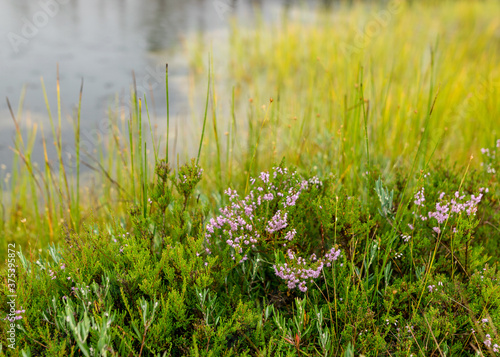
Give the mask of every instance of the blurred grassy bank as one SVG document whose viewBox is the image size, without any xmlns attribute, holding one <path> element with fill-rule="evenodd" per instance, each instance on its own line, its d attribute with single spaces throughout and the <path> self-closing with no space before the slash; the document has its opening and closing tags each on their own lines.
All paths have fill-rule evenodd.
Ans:
<svg viewBox="0 0 500 357">
<path fill-rule="evenodd" d="M 192 61 L 194 87 L 203 93 L 202 111 L 193 111 L 194 125 L 181 131 L 203 139 L 198 162 L 205 171 L 201 199 L 211 202 L 214 209 L 223 204 L 222 191 L 227 187 L 244 188 L 249 177 L 286 157 L 288 163 L 303 171 L 315 170 L 320 175 L 335 174 L 339 186 L 366 196 L 372 194 L 365 182 L 366 172 L 380 172 L 386 179 L 394 176 L 398 168 L 423 170 L 429 160 L 445 159 L 465 164 L 473 154 L 472 167 L 480 168 L 480 148 L 493 145 L 500 134 L 500 66 L 500 4 L 496 1 L 392 2 L 382 5 L 360 4 L 344 6 L 334 11 L 292 15 L 278 24 L 259 24 L 251 29 L 234 26 L 224 55 L 194 39 L 188 48 Z M 60 131 L 60 108 L 49 108 L 53 117 L 53 128 L 35 128 L 18 132 L 15 166 L 7 179 L 5 171 L 1 181 L 0 257 L 5 258 L 7 243 L 14 242 L 25 250 L 34 251 L 51 242 L 61 241 L 70 231 L 79 231 L 83 223 L 98 224 L 124 212 L 134 203 L 143 202 L 148 198 L 147 182 L 153 175 L 154 159 L 165 157 L 165 133 L 155 132 L 149 121 L 146 100 L 132 96 L 132 103 L 126 103 L 131 112 L 123 110 L 119 102 L 110 111 L 108 128 L 91 160 L 83 151 L 73 150 L 75 164 L 65 168 Z M 58 158 L 38 166 L 30 158 L 34 141 L 42 138 L 46 146 L 56 145 Z M 173 156 L 173 147 L 182 154 L 193 149 L 169 140 L 170 162 L 186 161 L 187 155 Z M 79 160 L 85 160 L 93 169 L 94 177 L 83 186 L 80 180 Z M 19 109 L 12 102 L 14 119 L 20 123 L 25 115 L 21 97 Z M 79 143 L 79 112 L 75 109 L 75 142 Z M 211 50 L 213 54 L 213 70 L 209 70 L 205 54 Z M 176 130 L 170 125 L 171 139 Z M 154 147 L 145 145 L 146 140 L 154 143 Z"/>
</svg>

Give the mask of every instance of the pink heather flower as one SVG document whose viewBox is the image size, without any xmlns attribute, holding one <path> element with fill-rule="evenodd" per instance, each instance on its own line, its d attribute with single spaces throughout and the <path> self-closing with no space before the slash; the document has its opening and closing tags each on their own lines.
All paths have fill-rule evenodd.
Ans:
<svg viewBox="0 0 500 357">
<path fill-rule="evenodd" d="M 430 293 L 432 293 L 434 291 L 435 287 L 435 285 L 429 285 L 428 288 Z"/>
<path fill-rule="evenodd" d="M 62 270 L 66 269 L 65 268 L 65 264 L 63 263 L 60 268 Z"/>
<path fill-rule="evenodd" d="M 253 207 L 249 205 L 247 205 L 246 207 L 245 205 L 244 211 L 247 216 L 251 218 L 253 217 L 252 213 L 253 211 Z"/>
<path fill-rule="evenodd" d="M 228 197 L 229 195 L 230 200 L 232 200 L 237 197 L 238 197 L 238 195 L 236 191 L 231 190 L 231 188 L 229 188 L 224 192 Z"/>
<path fill-rule="evenodd" d="M 487 323 L 488 321 L 488 319 L 487 318 L 483 318 L 481 321 L 484 323 Z"/>
<path fill-rule="evenodd" d="M 423 202 L 425 201 L 424 191 L 424 187 L 422 187 L 421 190 L 416 193 L 414 197 L 415 199 L 414 203 L 418 206 L 423 206 Z"/>
<path fill-rule="evenodd" d="M 298 191 L 298 192 L 286 198 L 286 206 L 293 206 L 295 205 L 298 198 L 300 194 L 300 191 Z"/>
<path fill-rule="evenodd" d="M 55 272 L 49 269 L 49 274 L 52 280 L 56 279 L 56 277 Z"/>
<path fill-rule="evenodd" d="M 283 216 L 280 210 L 278 210 L 268 223 L 268 227 L 266 229 L 268 233 L 273 233 L 277 231 L 287 227 L 287 215 L 286 211 L 284 215 Z"/>
<path fill-rule="evenodd" d="M 310 179 L 309 179 L 308 183 L 312 185 L 315 185 L 318 189 L 318 186 L 322 186 L 322 183 L 320 179 L 316 176 L 315 176 Z"/>
<path fill-rule="evenodd" d="M 274 195 L 272 193 L 269 193 L 265 194 L 262 198 L 264 199 L 262 200 L 270 201 L 274 199 Z"/>
<path fill-rule="evenodd" d="M 408 227 L 411 229 L 409 230 L 414 230 L 414 226 L 412 224 L 408 224 Z"/>
<path fill-rule="evenodd" d="M 260 173 L 259 177 L 264 183 L 268 183 L 269 181 L 269 173 L 267 172 L 261 172 L 261 175 Z"/>
<path fill-rule="evenodd" d="M 277 276 L 286 281 L 289 289 L 293 289 L 297 287 L 303 292 L 307 291 L 306 281 L 311 282 L 320 276 L 322 270 L 325 266 L 323 259 L 318 260 L 314 254 L 311 256 L 311 260 L 315 261 L 314 265 L 308 268 L 306 259 L 299 257 L 296 260 L 294 253 L 290 250 L 287 251 L 290 259 L 297 262 L 292 266 L 285 263 L 278 267 L 275 264 L 273 267 Z M 337 251 L 333 248 L 327 255 L 331 255 L 334 260 L 340 255 L 340 251 Z M 327 262 L 326 266 L 330 266 L 331 264 Z"/>
<path fill-rule="evenodd" d="M 243 253 L 243 244 L 256 249 L 262 234 L 266 236 L 277 232 L 278 244 L 286 247 L 288 242 L 292 242 L 297 232 L 294 228 L 284 231 L 288 226 L 288 207 L 295 205 L 302 191 L 312 186 L 318 188 L 323 185 L 316 176 L 309 180 L 300 181 L 294 173 L 291 174 L 291 180 L 282 181 L 279 188 L 270 180 L 269 172 L 262 172 L 258 177 L 263 183 L 262 187 L 253 186 L 248 195 L 243 199 L 236 199 L 237 193 L 231 189 L 225 191 L 226 195 L 236 198 L 229 205 L 220 209 L 220 215 L 210 220 L 206 227 L 205 242 L 208 246 L 212 237 L 220 238 L 232 247 L 231 258 L 235 261 L 235 253 Z M 288 267 L 286 263 L 274 268 L 277 276 L 286 281 L 289 289 L 298 288 L 304 292 L 308 290 L 306 284 L 319 276 L 326 263 L 329 265 L 340 256 L 340 250 L 333 249 L 320 259 L 313 255 L 308 259 L 296 256 L 292 250 L 287 250 L 288 260 L 294 263 Z M 271 201 L 278 204 L 281 209 L 270 213 L 270 216 L 265 216 L 255 215 L 262 210 L 260 206 L 267 201 Z M 273 169 L 272 178 L 277 179 L 279 175 L 289 174 L 286 168 L 277 167 Z M 254 185 L 256 180 L 252 177 L 249 182 Z M 244 261 L 249 258 L 245 256 L 240 262 Z"/>
<path fill-rule="evenodd" d="M 334 249 L 336 248 L 331 248 L 330 251 L 325 254 L 325 258 L 329 261 L 332 262 L 338 259 L 341 253 L 340 249 L 336 250 Z"/>
<path fill-rule="evenodd" d="M 433 230 L 438 234 L 442 233 L 441 232 L 441 229 L 438 227 L 433 227 Z"/>
<path fill-rule="evenodd" d="M 25 310 L 21 308 L 21 310 L 16 310 L 15 313 L 16 316 L 11 317 L 7 316 L 4 320 L 8 320 L 8 321 L 12 322 L 16 320 L 19 320 L 23 318 L 21 315 L 21 314 L 25 313 Z"/>
<path fill-rule="evenodd" d="M 292 231 L 287 232 L 286 236 L 285 234 L 285 239 L 289 241 L 291 241 L 294 237 L 296 234 L 296 230 L 294 229 L 290 230 Z"/>
<path fill-rule="evenodd" d="M 448 202 L 443 205 L 439 204 L 441 203 L 436 203 L 436 211 L 434 212 L 429 212 L 428 214 L 429 218 L 434 218 L 439 222 L 437 223 L 441 224 L 446 221 L 449 217 L 449 213 L 448 213 L 450 209 Z"/>
</svg>

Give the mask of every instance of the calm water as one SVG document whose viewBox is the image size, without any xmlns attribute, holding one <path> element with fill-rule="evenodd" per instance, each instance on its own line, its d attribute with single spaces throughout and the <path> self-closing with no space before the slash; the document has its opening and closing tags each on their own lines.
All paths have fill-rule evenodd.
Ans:
<svg viewBox="0 0 500 357">
<path fill-rule="evenodd" d="M 298 4 L 292 1 L 280 0 L 242 1 L 226 0 L 58 0 L 1 0 L 0 6 L 0 164 L 10 165 L 13 153 L 8 147 L 13 145 L 14 126 L 4 98 L 8 96 L 16 112 L 23 85 L 27 86 L 24 109 L 27 114 L 22 124 L 23 128 L 31 127 L 33 122 L 43 124 L 44 132 L 49 136 L 49 123 L 39 77 L 44 77 L 53 115 L 57 116 L 55 87 L 56 79 L 56 65 L 59 64 L 63 109 L 63 137 L 70 146 L 73 130 L 68 118 L 72 114 L 77 103 L 81 79 L 85 80 L 82 109 L 82 133 L 91 133 L 106 117 L 106 109 L 118 93 L 126 102 L 132 81 L 132 70 L 136 75 L 138 88 L 141 95 L 152 89 L 155 100 L 155 112 L 158 118 L 165 116 L 164 85 L 164 64 L 168 61 L 170 70 L 171 113 L 180 124 L 186 119 L 190 110 L 187 96 L 188 92 L 189 55 L 182 49 L 186 39 L 200 32 L 207 43 L 211 43 L 216 53 L 218 44 L 229 34 L 229 20 L 233 16 L 250 26 L 257 11 L 262 13 L 265 21 L 274 21 Z M 35 145 L 34 160 L 42 162 L 41 138 L 38 134 L 39 139 Z M 310 7 L 320 2 L 311 1 L 300 1 L 300 6 Z"/>
</svg>

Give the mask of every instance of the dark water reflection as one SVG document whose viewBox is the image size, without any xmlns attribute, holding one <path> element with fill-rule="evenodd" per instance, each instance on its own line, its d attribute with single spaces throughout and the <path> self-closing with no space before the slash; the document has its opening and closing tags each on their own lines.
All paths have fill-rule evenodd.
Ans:
<svg viewBox="0 0 500 357">
<path fill-rule="evenodd" d="M 35 122 L 42 123 L 48 135 L 49 124 L 39 78 L 43 76 L 48 92 L 53 115 L 57 113 L 55 89 L 56 79 L 56 64 L 59 64 L 62 93 L 63 113 L 63 137 L 72 138 L 72 128 L 67 118 L 72 113 L 77 102 L 81 78 L 85 80 L 82 110 L 82 130 L 94 127 L 106 117 L 105 110 L 115 95 L 127 96 L 132 82 L 131 72 L 135 71 L 138 85 L 146 91 L 152 88 L 156 103 L 156 112 L 160 118 L 165 112 L 163 74 L 164 63 L 170 62 L 171 113 L 180 121 L 189 114 L 189 106 L 187 98 L 188 78 L 188 57 L 182 50 L 182 41 L 194 33 L 202 33 L 208 42 L 229 31 L 229 16 L 235 16 L 239 22 L 251 24 L 255 17 L 256 10 L 262 13 L 265 21 L 272 21 L 280 17 L 294 6 L 315 6 L 319 4 L 331 6 L 332 0 L 315 1 L 263 0 L 248 1 L 228 0 L 86 0 L 1 0 L 0 5 L 0 126 L 0 162 L 9 165 L 13 154 L 7 147 L 12 145 L 14 127 L 4 99 L 7 95 L 16 108 L 24 84 L 27 89 L 24 108 L 30 112 L 30 118 Z M 37 142 L 34 159 L 41 162 L 41 142 Z"/>
</svg>

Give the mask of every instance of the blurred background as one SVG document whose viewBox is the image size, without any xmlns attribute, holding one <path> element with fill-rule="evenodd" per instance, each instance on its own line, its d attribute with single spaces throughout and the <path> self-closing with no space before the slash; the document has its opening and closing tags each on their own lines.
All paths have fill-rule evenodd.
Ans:
<svg viewBox="0 0 500 357">
<path fill-rule="evenodd" d="M 10 167 L 13 154 L 9 147 L 13 145 L 15 128 L 4 97 L 8 96 L 15 111 L 25 86 L 26 92 L 23 105 L 27 118 L 21 125 L 30 127 L 35 121 L 48 130 L 49 124 L 40 78 L 43 77 L 53 115 L 57 117 L 56 104 L 56 68 L 59 63 L 63 121 L 62 126 L 63 138 L 73 138 L 73 127 L 68 119 L 77 104 L 81 80 L 84 79 L 81 129 L 90 131 L 108 118 L 106 110 L 118 95 L 122 104 L 127 107 L 132 81 L 132 70 L 135 74 L 139 97 L 147 96 L 155 118 L 165 116 L 164 64 L 168 62 L 170 66 L 170 108 L 172 116 L 180 123 L 187 118 L 190 109 L 188 101 L 190 56 L 186 53 L 190 38 L 201 36 L 207 47 L 217 55 L 218 47 L 228 37 L 232 20 L 242 25 L 250 25 L 257 19 L 269 22 L 279 21 L 289 12 L 299 9 L 312 9 L 318 6 L 332 6 L 333 1 L 247 0 L 182 0 L 105 0 L 43 0 L 37 1 L 12 0 L 0 2 L 0 164 Z M 38 135 L 32 159 L 36 162 L 43 162 L 42 143 Z M 50 144 L 48 148 L 49 156 L 56 153 Z"/>
</svg>

